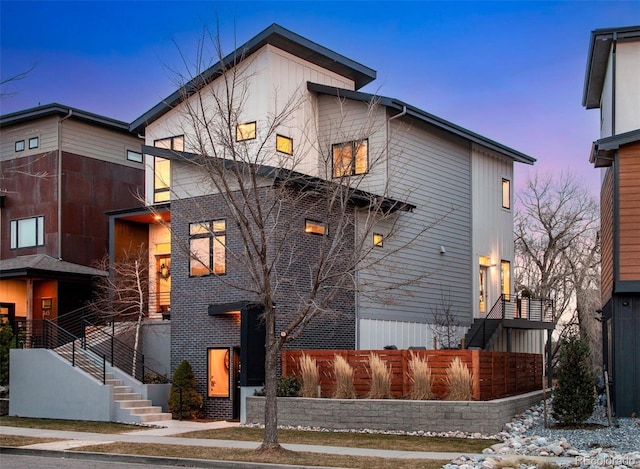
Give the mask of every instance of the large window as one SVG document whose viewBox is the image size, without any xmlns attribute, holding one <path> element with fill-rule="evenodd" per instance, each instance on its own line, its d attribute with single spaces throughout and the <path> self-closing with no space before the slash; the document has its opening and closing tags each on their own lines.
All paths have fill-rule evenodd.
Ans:
<svg viewBox="0 0 640 469">
<path fill-rule="evenodd" d="M 202 276 L 212 274 L 220 275 L 226 273 L 226 254 L 225 250 L 226 242 L 226 220 L 215 220 L 189 224 L 190 248 L 190 276 Z"/>
<path fill-rule="evenodd" d="M 502 178 L 502 208 L 509 209 L 510 209 L 511 203 L 511 189 L 510 180 Z"/>
<path fill-rule="evenodd" d="M 44 217 L 42 216 L 41 216 L 10 221 L 10 245 L 11 249 L 40 246 L 44 246 Z"/>
<path fill-rule="evenodd" d="M 208 365 L 208 397 L 229 397 L 230 392 L 229 379 L 230 375 L 229 371 L 230 367 L 230 349 L 226 348 L 209 348 L 207 357 Z"/>
<path fill-rule="evenodd" d="M 171 169 L 170 160 L 159 157 L 154 157 L 154 203 L 166 202 L 170 200 L 171 180 Z M 155 147 L 179 151 L 184 151 L 184 136 L 174 136 L 156 140 L 154 142 Z"/>
<path fill-rule="evenodd" d="M 332 145 L 333 177 L 340 177 L 363 174 L 368 171 L 368 140 L 361 140 L 337 144 Z"/>
<path fill-rule="evenodd" d="M 506 295 L 510 295 L 511 285 L 511 280 L 510 261 L 501 260 L 501 293 Z"/>
</svg>

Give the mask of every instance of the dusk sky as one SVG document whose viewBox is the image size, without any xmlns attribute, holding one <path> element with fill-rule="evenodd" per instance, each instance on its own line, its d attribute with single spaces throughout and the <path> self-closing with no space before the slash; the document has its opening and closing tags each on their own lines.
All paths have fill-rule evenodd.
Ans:
<svg viewBox="0 0 640 469">
<path fill-rule="evenodd" d="M 394 97 L 538 159 L 533 169 L 544 173 L 570 171 L 598 194 L 599 174 L 588 162 L 591 142 L 599 137 L 599 111 L 583 109 L 581 102 L 590 34 L 593 29 L 640 25 L 640 1 L 518 2 L 332 2 L 231 2 L 125 1 L 45 2 L 1 0 L 0 5 L 1 53 L 0 76 L 3 80 L 33 67 L 26 78 L 3 87 L 2 92 L 12 94 L 0 101 L 0 113 L 4 114 L 54 102 L 129 122 L 141 115 L 175 90 L 173 69 L 182 71 L 180 52 L 192 57 L 205 25 L 214 32 L 219 29 L 225 52 L 230 52 L 274 22 L 315 42 L 377 71 L 378 79 L 362 90 Z M 520 187 L 532 168 L 518 164 L 516 188 Z"/>
</svg>

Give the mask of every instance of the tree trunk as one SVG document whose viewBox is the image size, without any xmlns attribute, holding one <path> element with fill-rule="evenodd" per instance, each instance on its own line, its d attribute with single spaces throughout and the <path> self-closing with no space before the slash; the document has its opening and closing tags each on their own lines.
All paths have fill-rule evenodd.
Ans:
<svg viewBox="0 0 640 469">
<path fill-rule="evenodd" d="M 277 419 L 277 362 L 278 350 L 277 341 L 275 335 L 275 311 L 272 307 L 265 311 L 266 335 L 265 380 L 265 412 L 264 417 L 265 425 L 263 441 L 260 449 L 264 451 L 270 451 L 280 449 L 278 438 Z"/>
</svg>

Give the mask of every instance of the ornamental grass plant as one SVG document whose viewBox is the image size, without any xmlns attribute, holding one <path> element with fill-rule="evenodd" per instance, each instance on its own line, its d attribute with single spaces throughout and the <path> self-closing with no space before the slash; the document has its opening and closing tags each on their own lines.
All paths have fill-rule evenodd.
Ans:
<svg viewBox="0 0 640 469">
<path fill-rule="evenodd" d="M 448 392 L 446 400 L 461 401 L 472 400 L 472 375 L 466 365 L 461 361 L 459 357 L 455 357 L 449 366 L 446 371 L 446 376 L 445 380 L 448 387 Z"/>
<path fill-rule="evenodd" d="M 300 366 L 302 384 L 300 394 L 303 397 L 318 397 L 319 374 L 316 359 L 311 357 L 308 355 L 303 353 L 299 361 L 299 368 Z"/>
<path fill-rule="evenodd" d="M 426 357 L 417 356 L 412 353 L 411 358 L 408 364 L 409 370 L 409 378 L 411 386 L 409 398 L 413 400 L 430 400 L 434 398 L 434 395 L 432 389 L 432 374 Z"/>
<path fill-rule="evenodd" d="M 369 357 L 370 383 L 369 399 L 387 399 L 391 397 L 391 367 L 386 364 L 378 355 L 371 353 Z"/>
<path fill-rule="evenodd" d="M 354 377 L 354 371 L 352 367 L 342 355 L 335 355 L 333 362 L 333 369 L 336 386 L 333 398 L 339 399 L 351 399 L 355 398 Z"/>
</svg>

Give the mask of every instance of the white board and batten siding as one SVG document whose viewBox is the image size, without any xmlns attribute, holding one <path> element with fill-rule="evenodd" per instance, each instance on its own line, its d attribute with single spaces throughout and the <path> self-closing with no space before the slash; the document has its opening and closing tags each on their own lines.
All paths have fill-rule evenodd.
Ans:
<svg viewBox="0 0 640 469">
<path fill-rule="evenodd" d="M 265 157 L 260 163 L 281 166 L 296 166 L 289 168 L 317 176 L 317 161 L 315 125 L 316 117 L 315 97 L 307 91 L 307 81 L 353 89 L 353 81 L 303 60 L 271 45 L 266 45 L 239 65 L 244 69 L 240 72 L 246 78 L 243 82 L 242 102 L 238 102 L 239 122 L 256 122 L 257 139 L 247 145 L 257 145 L 265 141 L 268 118 L 280 110 L 290 99 L 297 103 L 288 119 L 275 132 L 267 143 Z M 200 130 L 194 128 L 192 121 L 185 112 L 186 106 L 183 102 L 145 128 L 146 144 L 152 147 L 155 140 L 178 135 L 185 135 L 185 151 L 201 153 L 203 149 L 197 145 L 195 137 Z M 196 196 L 213 191 L 210 186 L 201 187 L 199 178 L 184 165 L 177 165 L 172 170 L 172 181 L 181 184 L 180 196 Z M 288 137 L 293 139 L 294 156 L 290 157 L 275 151 L 275 133 Z M 224 92 L 224 83 L 219 78 L 202 93 L 205 109 L 215 109 L 210 94 Z M 153 157 L 146 157 L 146 169 L 147 200 L 153 200 Z M 191 103 L 197 98 L 191 97 Z"/>
<path fill-rule="evenodd" d="M 543 330 L 530 330 L 512 329 L 511 346 L 511 351 L 521 353 L 530 353 L 543 354 L 546 338 L 546 332 Z M 498 339 L 494 344 L 491 350 L 494 351 L 507 351 L 507 338 L 506 331 L 503 330 Z"/>
<path fill-rule="evenodd" d="M 1 131 L 0 148 L 1 154 L 0 161 L 4 161 L 34 155 L 56 151 L 58 147 L 58 118 L 53 116 L 4 128 Z M 33 149 L 29 149 L 29 138 L 38 137 L 38 147 Z M 15 152 L 15 144 L 19 141 L 24 141 L 24 151 Z"/>
<path fill-rule="evenodd" d="M 513 176 L 513 161 L 474 144 L 472 148 L 472 209 L 474 270 L 479 271 L 479 256 L 488 256 L 495 265 L 487 268 L 487 313 L 499 298 L 501 293 L 500 273 L 500 261 L 509 261 L 513 272 L 514 255 L 513 222 L 514 199 L 513 194 L 514 185 Z M 503 179 L 510 181 L 511 191 L 511 201 L 509 210 L 502 207 L 502 183 Z M 473 292 L 479 291 L 479 273 L 475 273 L 473 277 Z M 473 301 L 474 317 L 480 317 L 478 301 Z"/>
</svg>

